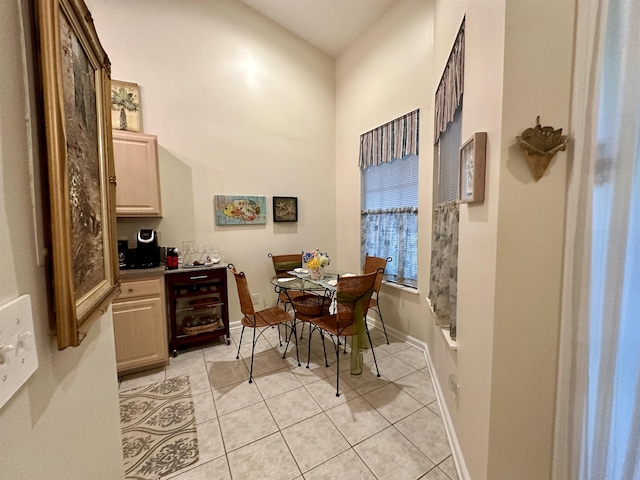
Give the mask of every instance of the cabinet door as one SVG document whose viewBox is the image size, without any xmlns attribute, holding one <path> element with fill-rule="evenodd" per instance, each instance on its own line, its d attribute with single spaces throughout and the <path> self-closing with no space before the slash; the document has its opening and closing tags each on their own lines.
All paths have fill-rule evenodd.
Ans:
<svg viewBox="0 0 640 480">
<path fill-rule="evenodd" d="M 113 304 L 113 314 L 116 354 L 118 372 L 156 364 L 166 364 L 168 357 L 166 330 L 163 311 L 164 307 L 161 298 L 152 298 L 132 300 L 117 302 Z"/>
<path fill-rule="evenodd" d="M 113 130 L 114 159 L 116 178 L 116 215 L 120 217 L 162 217 L 157 148 L 157 136 L 125 131 Z"/>
</svg>

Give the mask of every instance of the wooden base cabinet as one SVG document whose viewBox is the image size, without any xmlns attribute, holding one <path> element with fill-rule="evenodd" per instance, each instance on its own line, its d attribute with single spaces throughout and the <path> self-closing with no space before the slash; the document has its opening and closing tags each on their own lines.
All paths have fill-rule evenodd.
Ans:
<svg viewBox="0 0 640 480">
<path fill-rule="evenodd" d="M 127 280 L 122 281 L 122 294 L 114 301 L 112 309 L 113 313 L 117 368 L 119 374 L 132 372 L 166 365 L 168 360 L 167 325 L 165 311 L 164 281 L 163 277 L 145 279 Z"/>
</svg>

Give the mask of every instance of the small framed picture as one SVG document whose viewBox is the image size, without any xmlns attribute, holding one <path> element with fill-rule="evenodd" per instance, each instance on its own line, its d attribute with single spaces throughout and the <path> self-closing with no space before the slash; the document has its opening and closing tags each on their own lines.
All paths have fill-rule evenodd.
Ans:
<svg viewBox="0 0 640 480">
<path fill-rule="evenodd" d="M 297 197 L 277 197 L 273 196 L 273 212 L 274 222 L 297 222 L 298 218 Z"/>
<path fill-rule="evenodd" d="M 460 148 L 459 161 L 459 203 L 476 203 L 484 201 L 485 185 L 486 140 L 487 136 L 486 132 L 477 132 Z"/>
<path fill-rule="evenodd" d="M 113 80 L 111 82 L 111 100 L 112 122 L 112 129 L 121 130 L 136 132 L 142 132 L 141 111 L 139 86 L 135 83 Z"/>
</svg>

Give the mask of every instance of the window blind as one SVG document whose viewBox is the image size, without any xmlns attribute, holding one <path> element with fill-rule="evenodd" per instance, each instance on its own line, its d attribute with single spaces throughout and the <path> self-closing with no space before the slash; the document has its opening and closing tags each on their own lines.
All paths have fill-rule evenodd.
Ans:
<svg viewBox="0 0 640 480">
<path fill-rule="evenodd" d="M 462 105 L 460 105 L 456 111 L 452 122 L 448 124 L 446 130 L 442 133 L 436 146 L 438 150 L 436 157 L 439 161 L 438 168 L 438 203 L 443 203 L 457 200 L 458 196 L 459 166 L 459 151 L 461 144 Z"/>
<path fill-rule="evenodd" d="M 362 209 L 367 210 L 372 210 L 388 208 L 418 207 L 418 155 L 408 155 L 401 159 L 396 159 L 389 163 L 385 163 L 363 170 L 362 179 Z"/>
</svg>

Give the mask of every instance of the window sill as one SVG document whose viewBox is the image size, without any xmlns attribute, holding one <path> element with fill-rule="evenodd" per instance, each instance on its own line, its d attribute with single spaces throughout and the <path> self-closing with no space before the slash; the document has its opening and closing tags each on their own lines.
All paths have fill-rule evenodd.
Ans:
<svg viewBox="0 0 640 480">
<path fill-rule="evenodd" d="M 452 339 L 450 335 L 449 328 L 448 326 L 444 327 L 437 327 L 438 329 L 441 333 L 450 350 L 455 351 L 457 351 L 457 341 Z"/>
<path fill-rule="evenodd" d="M 395 283 L 391 282 L 383 281 L 383 285 L 403 291 L 408 293 L 415 294 L 419 294 L 419 290 L 415 288 L 399 285 Z"/>
<path fill-rule="evenodd" d="M 457 351 L 457 341 L 452 339 L 450 335 L 449 326 L 444 326 L 440 327 L 436 325 L 436 328 L 440 331 L 449 349 L 453 351 Z M 430 301 L 428 297 L 424 297 L 428 305 L 432 315 L 435 319 L 436 315 L 433 309 Z"/>
</svg>

